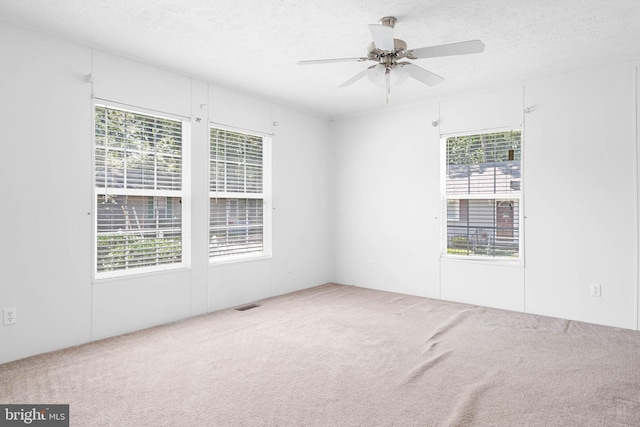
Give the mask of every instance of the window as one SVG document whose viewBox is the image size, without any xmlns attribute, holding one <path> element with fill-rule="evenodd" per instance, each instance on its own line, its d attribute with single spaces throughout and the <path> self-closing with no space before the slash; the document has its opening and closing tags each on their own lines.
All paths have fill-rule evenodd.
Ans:
<svg viewBox="0 0 640 427">
<path fill-rule="evenodd" d="M 96 277 L 160 270 L 182 266 L 184 262 L 183 245 L 183 154 L 184 125 L 181 121 L 96 105 L 95 110 L 95 150 L 94 154 L 96 206 Z"/>
<path fill-rule="evenodd" d="M 501 132 L 445 137 L 444 142 L 445 157 L 444 172 L 444 200 L 446 212 L 445 253 L 451 255 L 519 258 L 521 251 L 520 225 L 521 221 L 521 130 L 510 130 Z"/>
<path fill-rule="evenodd" d="M 270 138 L 216 128 L 210 128 L 210 198 L 209 255 L 211 260 L 226 260 L 241 257 L 263 256 L 269 253 L 267 228 L 269 211 L 265 208 L 266 198 L 266 163 L 268 159 L 267 150 Z"/>
</svg>

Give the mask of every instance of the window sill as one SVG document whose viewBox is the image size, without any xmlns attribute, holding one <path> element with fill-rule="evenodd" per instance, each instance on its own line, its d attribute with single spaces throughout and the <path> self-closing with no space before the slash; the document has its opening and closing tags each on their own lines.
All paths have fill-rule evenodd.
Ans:
<svg viewBox="0 0 640 427">
<path fill-rule="evenodd" d="M 456 255 L 442 254 L 440 258 L 441 261 L 452 262 L 475 263 L 487 265 L 503 266 L 508 267 L 524 267 L 524 260 L 521 258 L 503 258 L 476 256 L 471 257 L 469 256 Z"/>
<path fill-rule="evenodd" d="M 209 266 L 212 267 L 240 263 L 256 261 L 262 261 L 267 260 L 272 258 L 272 254 L 260 254 L 258 255 L 255 254 L 251 255 L 241 256 L 243 255 L 225 257 L 217 258 L 213 258 L 209 260 Z"/>
<path fill-rule="evenodd" d="M 163 270 L 153 269 L 141 269 L 142 271 L 125 270 L 109 273 L 104 273 L 94 276 L 93 284 L 96 285 L 118 281 L 135 280 L 140 278 L 158 275 L 175 274 L 187 272 L 191 272 L 191 269 L 185 265 L 181 264 L 174 267 L 162 269 Z"/>
</svg>

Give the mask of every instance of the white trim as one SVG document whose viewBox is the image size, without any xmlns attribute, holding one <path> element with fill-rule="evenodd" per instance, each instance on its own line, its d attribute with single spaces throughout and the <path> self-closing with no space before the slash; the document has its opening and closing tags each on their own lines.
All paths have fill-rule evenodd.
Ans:
<svg viewBox="0 0 640 427">
<path fill-rule="evenodd" d="M 509 267 L 523 267 L 523 260 L 519 258 L 499 257 L 490 257 L 478 255 L 470 256 L 447 254 L 442 254 L 440 258 L 442 262 L 443 261 L 470 262 L 483 263 L 483 264 L 494 265 Z"/>
<path fill-rule="evenodd" d="M 94 111 L 96 105 L 102 106 L 136 114 L 140 114 L 149 115 L 155 117 L 184 122 L 190 122 L 193 117 L 166 112 L 164 111 L 151 109 L 135 105 L 115 101 L 95 96 L 92 96 L 94 104 Z"/>
<path fill-rule="evenodd" d="M 192 143 L 191 124 L 185 120 L 182 120 L 182 139 L 181 150 L 182 154 L 181 177 L 181 232 L 182 254 L 181 258 L 182 264 L 186 267 L 191 267 L 191 260 L 192 204 L 192 147 Z"/>
<path fill-rule="evenodd" d="M 476 200 L 498 200 L 502 201 L 507 200 L 521 200 L 521 193 L 517 193 L 488 193 L 466 194 L 446 194 L 442 196 L 448 200 L 454 199 L 459 200 L 459 199 Z"/>
<path fill-rule="evenodd" d="M 96 168 L 95 158 L 96 146 L 95 118 L 96 106 L 94 98 L 93 100 L 94 84 L 93 79 L 90 82 L 91 86 L 92 100 L 89 104 L 91 109 L 91 123 L 90 132 L 91 148 L 90 153 L 91 177 L 91 220 L 92 228 L 89 234 L 90 238 L 91 257 L 90 290 L 91 295 L 90 310 L 90 340 L 94 341 L 94 326 L 96 313 L 94 309 L 94 297 L 95 295 L 94 286 L 97 282 L 96 276 L 97 270 L 97 198 L 95 172 Z M 91 51 L 91 70 L 93 70 L 94 54 L 93 48 Z"/>
<path fill-rule="evenodd" d="M 441 133 L 440 136 L 441 142 L 444 138 L 446 145 L 446 139 L 453 137 L 467 136 L 484 134 L 493 133 L 497 133 L 518 130 L 522 131 L 523 126 L 521 122 L 512 126 L 490 128 L 486 128 L 467 131 L 463 131 L 446 133 Z"/>
<path fill-rule="evenodd" d="M 272 237 L 273 233 L 272 226 L 273 202 L 272 183 L 273 170 L 272 169 L 272 158 L 273 136 L 267 136 L 263 138 L 263 252 L 266 257 L 271 257 L 272 253 Z"/>
<path fill-rule="evenodd" d="M 272 137 L 276 135 L 273 133 L 267 133 L 262 131 L 252 130 L 234 126 L 221 123 L 214 122 L 210 120 L 209 123 L 209 127 L 212 127 L 228 131 L 242 133 L 255 136 L 266 137 Z"/>
<path fill-rule="evenodd" d="M 127 270 L 121 270 L 99 273 L 100 276 L 94 280 L 93 284 L 96 285 L 117 281 L 121 281 L 125 279 L 134 279 L 139 276 L 145 276 L 176 273 L 183 272 L 189 272 L 192 270 L 185 265 L 177 264 L 165 264 L 172 267 L 163 269 L 153 268 L 158 266 L 136 268 Z"/>
<path fill-rule="evenodd" d="M 523 312 L 527 312 L 527 303 L 526 270 L 526 244 L 527 240 L 526 235 L 526 217 L 525 208 L 526 202 L 524 197 L 526 185 L 526 143 L 526 115 L 533 111 L 531 110 L 526 110 L 526 88 L 522 85 L 522 93 L 521 138 L 521 148 L 520 153 L 521 157 L 520 174 L 521 178 L 520 183 L 520 192 L 521 196 L 520 203 L 520 231 L 519 254 L 522 261 L 522 308 Z"/>
<path fill-rule="evenodd" d="M 247 255 L 240 255 L 228 256 L 216 258 L 209 258 L 209 266 L 212 267 L 223 266 L 232 264 L 243 263 L 253 261 L 263 261 L 272 259 L 272 254 L 259 253 L 261 254 L 255 253 Z"/>
<path fill-rule="evenodd" d="M 185 189 L 179 190 L 164 190 L 142 189 L 119 188 L 111 187 L 103 188 L 105 187 L 95 187 L 96 195 L 116 195 L 129 196 L 152 197 L 171 197 L 184 198 Z M 184 189 L 184 181 L 182 185 Z"/>
<path fill-rule="evenodd" d="M 439 225 L 440 227 L 440 255 L 447 254 L 447 232 L 448 216 L 447 211 L 448 205 L 448 201 L 446 193 L 446 179 L 447 175 L 446 166 L 447 151 L 446 142 L 446 137 L 442 133 L 440 136 L 440 157 L 439 161 L 440 173 L 440 216 L 441 220 Z"/>
<path fill-rule="evenodd" d="M 638 91 L 640 90 L 638 86 L 638 81 L 640 77 L 638 71 L 637 65 L 634 69 L 634 80 L 633 84 L 634 90 L 635 130 L 634 148 L 634 160 L 635 182 L 634 195 L 635 199 L 634 208 L 634 217 L 636 218 L 635 227 L 635 249 L 636 255 L 634 265 L 634 277 L 635 281 L 634 294 L 634 310 L 636 329 L 640 331 L 640 264 L 640 226 L 639 222 L 640 206 L 640 171 L 638 170 L 640 166 L 640 150 L 637 148 L 640 143 L 640 130 L 639 126 L 640 116 Z"/>
<path fill-rule="evenodd" d="M 236 199 L 264 199 L 264 182 L 263 185 L 263 193 L 253 193 L 231 192 L 221 192 L 209 191 L 209 198 L 212 199 L 233 198 Z M 264 168 L 263 171 L 264 174 Z"/>
</svg>

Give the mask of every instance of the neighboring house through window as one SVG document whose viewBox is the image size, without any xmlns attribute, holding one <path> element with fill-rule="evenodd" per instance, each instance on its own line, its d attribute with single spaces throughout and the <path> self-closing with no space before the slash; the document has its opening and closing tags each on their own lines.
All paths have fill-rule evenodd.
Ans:
<svg viewBox="0 0 640 427">
<path fill-rule="evenodd" d="M 183 155 L 184 125 L 183 121 L 153 116 L 100 105 L 95 105 L 95 150 L 94 154 L 96 209 L 96 278 L 134 273 L 161 270 L 181 266 L 185 264 L 183 226 Z"/>
<path fill-rule="evenodd" d="M 269 255 L 269 212 L 266 208 L 268 173 L 267 166 L 269 137 L 212 127 L 210 131 L 210 197 L 209 254 L 211 261 L 218 261 Z"/>
<path fill-rule="evenodd" d="M 444 138 L 445 159 L 444 172 L 444 196 L 447 220 L 445 233 L 446 243 L 444 253 L 451 255 L 497 257 L 518 258 L 521 252 L 520 208 L 521 204 L 521 160 L 522 146 L 520 129 L 499 132 L 454 136 Z"/>
</svg>

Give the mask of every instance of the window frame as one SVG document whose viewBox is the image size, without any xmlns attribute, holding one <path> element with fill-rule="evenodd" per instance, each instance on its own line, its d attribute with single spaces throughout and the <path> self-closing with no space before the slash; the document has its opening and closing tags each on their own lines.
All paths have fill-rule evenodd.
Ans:
<svg viewBox="0 0 640 427">
<path fill-rule="evenodd" d="M 91 153 L 92 177 L 92 203 L 93 209 L 92 234 L 92 254 L 93 264 L 92 269 L 93 283 L 98 282 L 130 277 L 143 274 L 165 273 L 191 267 L 191 235 L 190 222 L 191 208 L 190 203 L 191 181 L 191 127 L 190 118 L 131 105 L 94 98 L 92 104 L 92 149 Z M 128 188 L 98 187 L 96 179 L 96 107 L 102 107 L 127 113 L 137 114 L 175 121 L 179 121 L 181 125 L 181 190 L 157 189 L 134 189 Z M 152 197 L 155 204 L 155 198 L 176 198 L 180 199 L 181 219 L 180 229 L 181 239 L 181 261 L 172 263 L 167 263 L 107 271 L 98 271 L 98 198 L 101 195 Z"/>
<path fill-rule="evenodd" d="M 441 241 L 440 255 L 441 259 L 448 259 L 488 263 L 514 265 L 523 265 L 524 261 L 525 238 L 524 227 L 524 180 L 524 129 L 522 125 L 513 126 L 440 134 L 440 183 L 441 205 L 440 209 L 441 227 Z M 519 189 L 511 193 L 507 192 L 460 194 L 447 194 L 447 139 L 455 137 L 490 134 L 511 131 L 520 131 L 520 172 Z M 450 202 L 456 200 L 467 200 L 466 207 L 466 216 L 460 209 L 457 216 L 461 222 L 464 216 L 468 220 L 470 202 L 474 200 L 492 200 L 495 209 L 497 209 L 498 203 L 507 201 L 512 202 L 517 201 L 517 216 L 518 256 L 473 255 L 449 253 L 448 237 L 449 219 L 448 206 Z M 497 218 L 495 218 L 496 224 L 496 234 L 497 232 Z M 458 209 L 462 208 L 461 202 Z"/>
<path fill-rule="evenodd" d="M 249 199 L 262 199 L 263 203 L 262 220 L 262 251 L 216 256 L 212 257 L 209 248 L 208 257 L 210 266 L 267 259 L 272 258 L 272 154 L 273 134 L 265 133 L 217 123 L 210 122 L 207 129 L 208 153 L 208 176 L 211 177 L 211 163 L 212 159 L 211 144 L 211 130 L 215 128 L 223 131 L 243 134 L 262 138 L 262 193 L 225 192 L 211 191 L 211 184 L 208 185 L 209 194 L 208 203 L 208 231 L 207 240 L 211 245 L 211 200 L 217 198 L 223 198 L 240 200 Z M 256 196 L 261 194 L 261 198 Z"/>
</svg>

